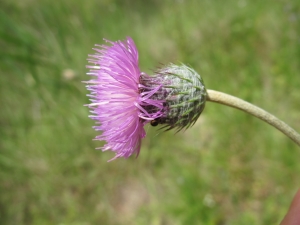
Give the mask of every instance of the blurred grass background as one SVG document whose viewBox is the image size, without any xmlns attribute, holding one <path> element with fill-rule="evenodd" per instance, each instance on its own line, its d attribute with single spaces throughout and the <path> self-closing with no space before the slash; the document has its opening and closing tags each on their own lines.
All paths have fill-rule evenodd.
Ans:
<svg viewBox="0 0 300 225">
<path fill-rule="evenodd" d="M 230 225 L 251 224 L 278 224 L 286 212 L 293 196 L 300 185 L 300 148 L 278 131 L 255 118 L 233 109 L 208 102 L 202 115 L 193 128 L 181 133 L 162 132 L 152 127 L 146 128 L 148 134 L 144 141 L 139 158 L 120 159 L 107 163 L 114 153 L 93 150 L 103 143 L 91 141 L 97 134 L 91 127 L 95 123 L 88 118 L 88 109 L 82 106 L 88 102 L 87 93 L 81 81 L 89 79 L 86 75 L 86 59 L 95 43 L 102 44 L 104 38 L 116 41 L 131 36 L 135 41 L 140 53 L 140 65 L 142 70 L 149 73 L 162 63 L 183 62 L 191 66 L 202 75 L 207 88 L 222 91 L 240 97 L 257 105 L 274 114 L 300 131 L 300 2 L 296 0 L 226 0 L 189 0 L 147 0 L 64 0 L 60 1 L 40 0 L 2 0 L 0 4 L 0 97 L 1 105 L 0 120 L 0 223 L 15 225 L 39 224 L 78 225 L 103 224 L 149 224 L 154 225 L 199 224 Z"/>
</svg>

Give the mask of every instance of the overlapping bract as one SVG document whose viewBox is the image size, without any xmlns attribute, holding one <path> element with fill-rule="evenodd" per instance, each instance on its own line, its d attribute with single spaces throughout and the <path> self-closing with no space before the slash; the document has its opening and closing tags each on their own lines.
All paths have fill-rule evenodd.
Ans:
<svg viewBox="0 0 300 225">
<path fill-rule="evenodd" d="M 158 69 L 150 79 L 146 79 L 142 82 L 149 87 L 155 87 L 159 83 L 161 84 L 161 88 L 150 97 L 154 100 L 163 100 L 165 108 L 162 115 L 157 119 L 157 123 L 162 125 L 167 130 L 174 129 L 178 131 L 191 127 L 198 119 L 204 109 L 206 100 L 206 89 L 203 81 L 200 75 L 193 69 L 183 64 L 181 65 L 170 64 L 160 69 Z M 152 105 L 147 106 L 147 111 L 151 110 Z"/>
</svg>

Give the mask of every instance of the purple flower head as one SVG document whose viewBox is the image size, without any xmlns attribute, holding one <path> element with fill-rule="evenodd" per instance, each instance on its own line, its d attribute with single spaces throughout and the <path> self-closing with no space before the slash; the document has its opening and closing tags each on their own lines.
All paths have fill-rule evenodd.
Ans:
<svg viewBox="0 0 300 225">
<path fill-rule="evenodd" d="M 91 70 L 87 74 L 95 78 L 87 82 L 87 88 L 90 92 L 89 97 L 91 97 L 89 107 L 92 113 L 91 118 L 97 121 L 97 125 L 93 129 L 103 132 L 94 139 L 107 142 L 101 149 L 104 151 L 109 150 L 113 151 L 117 154 L 110 161 L 120 157 L 127 158 L 135 152 L 138 156 L 141 145 L 141 139 L 145 137 L 144 125 L 153 120 L 162 116 L 164 108 L 164 99 L 152 99 L 151 97 L 160 89 L 162 85 L 158 83 L 154 85 L 148 86 L 143 85 L 140 81 L 150 79 L 148 75 L 141 72 L 138 63 L 138 51 L 132 39 L 128 37 L 125 41 L 119 41 L 115 42 L 107 41 L 110 45 L 96 45 L 94 54 L 89 55 L 88 61 L 91 65 L 86 66 Z"/>
</svg>

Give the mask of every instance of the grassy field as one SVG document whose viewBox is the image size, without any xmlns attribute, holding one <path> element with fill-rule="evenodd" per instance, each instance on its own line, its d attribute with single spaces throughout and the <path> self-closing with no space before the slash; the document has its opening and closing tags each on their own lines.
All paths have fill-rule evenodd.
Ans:
<svg viewBox="0 0 300 225">
<path fill-rule="evenodd" d="M 135 41 L 140 53 L 140 65 L 143 71 L 149 73 L 159 65 L 171 62 L 188 64 L 201 74 L 208 89 L 214 89 L 238 96 L 271 112 L 300 131 L 300 2 L 296 0 L 238 0 L 206 0 L 201 1 L 191 0 L 131 0 L 64 0 L 60 1 L 40 0 L 2 0 L 0 4 L 0 103 L 0 224 L 19 225 L 89 225 L 93 224 L 116 225 L 168 225 L 191 224 L 219 225 L 278 224 L 286 212 L 294 194 L 300 186 L 300 148 L 277 130 L 242 112 L 209 102 L 199 120 L 190 130 L 176 134 L 172 131 L 162 132 L 150 126 L 146 128 L 148 136 L 144 139 L 139 158 L 120 159 L 107 163 L 114 153 L 93 150 L 104 143 L 91 141 L 98 134 L 91 128 L 94 122 L 88 118 L 88 108 L 83 105 L 88 103 L 87 91 L 81 81 L 89 79 L 86 75 L 86 59 L 95 43 L 102 44 L 104 39 L 121 40 L 130 35 Z"/>
</svg>

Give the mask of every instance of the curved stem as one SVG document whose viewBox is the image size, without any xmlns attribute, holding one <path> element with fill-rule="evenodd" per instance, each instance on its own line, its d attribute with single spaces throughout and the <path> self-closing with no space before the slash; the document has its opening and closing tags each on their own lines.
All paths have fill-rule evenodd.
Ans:
<svg viewBox="0 0 300 225">
<path fill-rule="evenodd" d="M 288 125 L 271 114 L 260 108 L 254 105 L 236 97 L 220 92 L 212 90 L 207 90 L 207 101 L 215 102 L 235 108 L 236 108 L 252 115 L 266 122 L 279 130 L 291 139 L 300 146 L 300 134 L 298 133 Z"/>
</svg>

